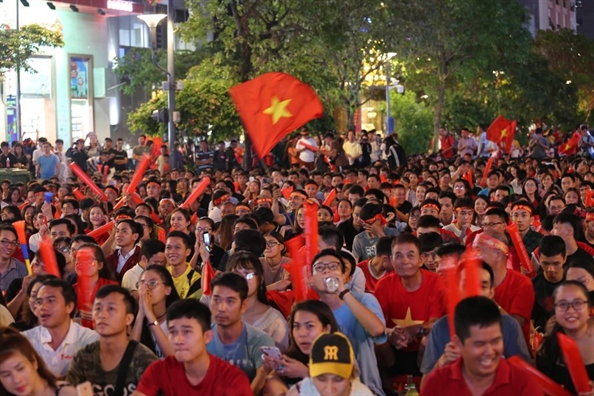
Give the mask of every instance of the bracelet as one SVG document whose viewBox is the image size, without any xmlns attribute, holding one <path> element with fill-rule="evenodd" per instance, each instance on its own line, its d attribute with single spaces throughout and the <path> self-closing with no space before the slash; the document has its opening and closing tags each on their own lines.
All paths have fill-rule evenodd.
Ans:
<svg viewBox="0 0 594 396">
<path fill-rule="evenodd" d="M 151 326 L 158 326 L 159 324 L 158 320 L 155 320 L 155 321 L 148 323 L 149 328 Z"/>
<path fill-rule="evenodd" d="M 350 290 L 348 289 L 346 289 L 344 290 L 338 294 L 339 299 L 342 300 L 343 300 L 345 295 L 348 293 L 350 293 Z"/>
</svg>

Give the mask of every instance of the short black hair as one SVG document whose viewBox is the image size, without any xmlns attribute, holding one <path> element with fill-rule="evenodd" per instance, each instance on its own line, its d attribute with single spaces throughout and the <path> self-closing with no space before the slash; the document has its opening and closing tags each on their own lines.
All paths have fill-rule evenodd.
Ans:
<svg viewBox="0 0 594 396">
<path fill-rule="evenodd" d="M 421 247 L 420 253 L 425 253 L 430 252 L 438 248 L 443 244 L 443 240 L 441 236 L 438 232 L 430 232 L 417 236 Z"/>
<path fill-rule="evenodd" d="M 66 304 L 72 303 L 74 304 L 74 308 L 70 314 L 70 317 L 73 318 L 77 310 L 78 297 L 74 288 L 71 284 L 64 280 L 57 278 L 52 278 L 45 280 L 42 284 L 42 286 L 46 286 L 54 288 L 59 288 L 64 299 Z"/>
<path fill-rule="evenodd" d="M 180 299 L 167 308 L 166 317 L 167 322 L 171 322 L 173 320 L 184 318 L 191 319 L 195 319 L 199 324 L 203 332 L 210 330 L 211 326 L 211 313 L 209 308 L 204 304 L 198 301 L 197 299 L 190 298 L 188 299 Z"/>
<path fill-rule="evenodd" d="M 151 238 L 144 241 L 142 244 L 140 251 L 141 257 L 144 256 L 148 260 L 156 254 L 159 253 L 163 253 L 165 250 L 165 244 L 160 240 L 155 238 Z"/>
<path fill-rule="evenodd" d="M 313 265 L 320 257 L 327 256 L 331 256 L 337 259 L 340 263 L 341 268 L 341 272 L 344 274 L 346 271 L 346 267 L 344 263 L 343 258 L 339 253 L 339 252 L 333 249 L 324 249 L 316 254 L 313 259 L 311 268 L 312 274 L 313 272 Z"/>
<path fill-rule="evenodd" d="M 463 344 L 466 339 L 470 337 L 472 326 L 478 326 L 482 328 L 488 327 L 495 324 L 501 326 L 501 313 L 496 303 L 486 297 L 480 296 L 476 296 L 462 299 L 455 308 L 454 319 L 455 334 Z"/>
<path fill-rule="evenodd" d="M 422 250 L 421 249 L 421 245 L 419 239 L 414 235 L 410 233 L 403 233 L 398 236 L 393 240 L 392 245 L 392 250 L 395 246 L 405 244 L 411 244 L 415 245 L 417 249 L 419 254 L 421 254 Z"/>
<path fill-rule="evenodd" d="M 500 218 L 507 225 L 509 216 L 505 210 L 505 209 L 499 207 L 493 206 L 492 207 L 493 203 L 490 203 L 489 206 L 485 212 L 485 216 L 496 216 Z"/>
<path fill-rule="evenodd" d="M 17 240 L 18 243 L 18 235 L 15 228 L 10 224 L 2 223 L 4 224 L 0 224 L 0 231 L 4 230 L 7 231 L 12 232 Z"/>
<path fill-rule="evenodd" d="M 66 199 L 62 201 L 62 205 L 66 204 L 70 204 L 74 207 L 72 208 L 78 210 L 80 209 L 80 205 L 78 201 L 74 199 Z"/>
<path fill-rule="evenodd" d="M 254 213 L 258 218 L 260 222 L 260 224 L 267 223 L 274 223 L 274 214 L 270 208 L 264 207 L 258 207 L 254 212 Z"/>
<path fill-rule="evenodd" d="M 456 255 L 461 256 L 466 250 L 466 246 L 463 245 L 458 243 L 446 243 L 441 246 L 437 249 L 436 254 L 440 257 L 442 257 L 450 255 Z"/>
<path fill-rule="evenodd" d="M 319 238 L 327 244 L 332 246 L 336 251 L 340 251 L 344 244 L 344 239 L 345 241 L 344 235 L 341 230 L 337 227 L 333 225 L 327 224 L 329 225 L 323 225 L 318 228 L 318 232 Z"/>
<path fill-rule="evenodd" d="M 391 248 L 394 237 L 386 236 L 382 237 L 380 237 L 376 243 L 376 256 L 390 256 L 391 254 Z"/>
<path fill-rule="evenodd" d="M 439 229 L 440 227 L 440 221 L 437 217 L 430 215 L 424 215 L 420 217 L 417 223 L 417 228 L 435 228 Z"/>
<path fill-rule="evenodd" d="M 74 225 L 70 220 L 61 218 L 62 219 L 57 219 L 51 220 L 49 224 L 49 228 L 50 230 L 55 227 L 61 225 L 66 225 L 68 231 L 70 235 L 74 234 L 76 230 Z"/>
<path fill-rule="evenodd" d="M 126 313 L 136 316 L 137 310 L 137 302 L 128 289 L 118 285 L 105 285 L 98 290 L 95 296 L 95 300 L 98 299 L 104 298 L 114 293 L 122 295 L 126 306 Z"/>
<path fill-rule="evenodd" d="M 348 189 L 347 194 L 351 194 L 358 195 L 363 198 L 365 191 L 362 186 L 357 185 L 353 185 Z"/>
<path fill-rule="evenodd" d="M 192 245 L 189 236 L 185 233 L 181 231 L 175 230 L 174 231 L 170 231 L 168 235 L 167 234 L 167 239 L 172 238 L 180 238 L 187 249 L 191 249 Z"/>
<path fill-rule="evenodd" d="M 373 203 L 366 203 L 362 208 L 360 214 L 359 212 L 359 217 L 363 220 L 368 220 L 373 219 L 376 215 L 384 213 L 383 212 L 383 206 L 379 204 Z"/>
<path fill-rule="evenodd" d="M 349 276 L 353 276 L 354 273 L 357 267 L 357 262 L 354 256 L 350 252 L 341 250 L 336 251 L 341 258 L 343 262 L 348 261 L 350 265 Z M 346 269 L 346 264 L 345 266 L 345 271 Z"/>
<path fill-rule="evenodd" d="M 539 254 L 548 257 L 552 257 L 560 254 L 562 257 L 566 257 L 566 247 L 564 242 L 562 238 L 558 236 L 554 235 L 548 235 L 543 237 L 539 245 Z"/>
<path fill-rule="evenodd" d="M 553 225 L 560 224 L 569 224 L 572 228 L 574 232 L 574 237 L 577 241 L 582 239 L 583 231 L 582 222 L 579 216 L 572 213 L 562 212 L 555 217 L 553 221 Z"/>
<path fill-rule="evenodd" d="M 261 256 L 266 248 L 266 241 L 263 235 L 259 231 L 251 229 L 243 229 L 245 230 L 240 230 L 234 234 L 233 239 L 235 246 L 235 251 L 248 251 L 253 253 L 257 255 L 257 256 Z"/>
<path fill-rule="evenodd" d="M 211 281 L 211 290 L 215 291 L 214 290 L 215 286 L 226 287 L 238 293 L 242 302 L 247 299 L 248 291 L 248 285 L 246 279 L 242 276 L 235 273 L 230 272 L 226 272 L 218 275 Z"/>
<path fill-rule="evenodd" d="M 453 205 L 457 198 L 457 197 L 454 192 L 448 191 L 442 191 L 439 195 L 439 199 L 445 198 L 449 198 L 451 201 Z"/>
</svg>

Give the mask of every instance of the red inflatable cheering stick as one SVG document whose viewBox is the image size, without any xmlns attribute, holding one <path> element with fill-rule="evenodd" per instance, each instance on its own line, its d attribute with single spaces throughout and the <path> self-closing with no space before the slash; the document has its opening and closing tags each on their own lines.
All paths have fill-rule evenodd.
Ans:
<svg viewBox="0 0 594 396">
<path fill-rule="evenodd" d="M 511 238 L 513 244 L 518 254 L 520 259 L 520 263 L 525 272 L 528 277 L 533 278 L 536 274 L 533 267 L 525 246 L 516 224 L 513 223 L 506 227 L 506 228 Z"/>
<path fill-rule="evenodd" d="M 39 245 L 39 252 L 47 273 L 57 276 L 58 278 L 62 278 L 58 268 L 57 261 L 54 248 L 51 240 L 47 237 L 42 239 Z"/>
<path fill-rule="evenodd" d="M 565 364 L 567 367 L 573 382 L 575 388 L 578 393 L 587 393 L 592 390 L 589 382 L 589 378 L 579 349 L 575 341 L 566 335 L 558 331 L 557 338 L 564 358 Z"/>
<path fill-rule="evenodd" d="M 447 289 L 447 308 L 449 328 L 451 337 L 455 336 L 454 323 L 454 317 L 455 309 L 460 299 L 459 283 L 458 280 L 456 264 L 456 257 L 451 255 L 441 258 L 440 270 L 444 271 Z"/>
<path fill-rule="evenodd" d="M 548 396 L 571 396 L 571 394 L 551 379 L 523 360 L 518 356 L 513 356 L 507 359 L 509 363 L 510 363 L 516 367 L 526 371 L 532 375 L 542 388 L 544 393 Z"/>
<path fill-rule="evenodd" d="M 143 177 L 145 172 L 149 168 L 151 157 L 145 154 L 143 158 L 137 168 L 131 181 L 126 190 L 127 194 L 136 192 L 136 189 Z"/>
<path fill-rule="evenodd" d="M 71 170 L 80 178 L 82 182 L 90 188 L 96 195 L 100 197 L 102 201 L 107 202 L 107 197 L 103 191 L 92 181 L 89 177 L 77 164 L 73 162 L 70 165 Z"/>
<path fill-rule="evenodd" d="M 195 189 L 188 197 L 185 202 L 181 205 L 182 208 L 189 209 L 191 206 L 206 189 L 210 184 L 210 180 L 211 181 L 209 177 L 204 177 L 199 183 Z"/>
<path fill-rule="evenodd" d="M 75 260 L 75 269 L 77 276 L 77 280 L 79 292 L 78 298 L 79 300 L 79 307 L 81 307 L 81 315 L 84 314 L 81 318 L 81 324 L 86 327 L 93 328 L 93 323 L 90 316 L 92 311 L 93 297 L 92 274 L 94 271 L 92 267 L 94 266 L 94 254 L 92 248 L 84 247 L 77 252 Z"/>
</svg>

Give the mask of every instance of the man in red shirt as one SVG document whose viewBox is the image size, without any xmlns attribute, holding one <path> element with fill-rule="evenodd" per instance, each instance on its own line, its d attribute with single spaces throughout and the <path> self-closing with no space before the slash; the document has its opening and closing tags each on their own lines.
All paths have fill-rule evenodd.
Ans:
<svg viewBox="0 0 594 396">
<path fill-rule="evenodd" d="M 509 254 L 509 248 L 507 244 L 507 239 L 505 235 L 493 232 L 490 229 L 478 235 L 474 243 L 478 249 L 481 257 L 492 269 L 494 273 L 494 280 L 495 290 L 494 301 L 507 313 L 516 319 L 522 328 L 522 330 L 528 346 L 530 344 L 530 320 L 535 298 L 535 291 L 529 278 L 517 271 L 507 269 L 507 258 Z"/>
<path fill-rule="evenodd" d="M 453 341 L 461 352 L 461 358 L 450 365 L 444 366 L 431 373 L 421 389 L 421 396 L 448 394 L 463 396 L 469 395 L 506 395 L 529 396 L 543 395 L 543 391 L 530 374 L 508 363 L 503 357 L 504 346 L 501 325 L 501 315 L 498 306 L 486 297 L 478 296 L 462 300 L 456 307 L 454 320 L 455 328 L 455 334 Z"/>
<path fill-rule="evenodd" d="M 419 342 L 430 330 L 434 322 L 446 313 L 445 304 L 445 288 L 442 278 L 437 274 L 422 269 L 421 248 L 419 240 L 411 234 L 401 234 L 392 242 L 392 264 L 395 272 L 386 276 L 377 283 L 375 293 L 385 317 L 389 343 L 380 346 L 378 360 L 384 375 L 398 375 L 405 374 L 420 375 L 417 359 L 419 347 Z"/>
<path fill-rule="evenodd" d="M 447 158 L 452 158 L 455 153 L 454 147 L 455 141 L 453 137 L 447 129 L 442 127 L 439 130 L 442 157 Z"/>
<path fill-rule="evenodd" d="M 195 299 L 186 299 L 178 301 L 169 307 L 167 311 L 168 338 L 174 349 L 174 354 L 151 364 L 144 372 L 133 396 L 150 396 L 161 394 L 165 396 L 184 395 L 219 395 L 223 396 L 248 395 L 252 394 L 250 383 L 246 374 L 240 369 L 208 353 L 206 346 L 213 338 L 213 333 L 211 329 L 211 316 L 210 309 Z"/>
<path fill-rule="evenodd" d="M 381 237 L 376 243 L 376 256 L 360 262 L 357 265 L 362 271 L 365 276 L 365 292 L 374 294 L 377 283 L 386 276 L 393 270 L 390 259 L 393 237 Z"/>
</svg>

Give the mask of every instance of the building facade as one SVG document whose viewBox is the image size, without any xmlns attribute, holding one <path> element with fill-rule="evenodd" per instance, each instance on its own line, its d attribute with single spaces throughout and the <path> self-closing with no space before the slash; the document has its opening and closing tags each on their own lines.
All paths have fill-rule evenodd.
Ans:
<svg viewBox="0 0 594 396">
<path fill-rule="evenodd" d="M 88 132 L 95 132 L 100 141 L 107 137 L 122 137 L 130 142 L 131 135 L 126 126 L 126 107 L 132 108 L 149 98 L 123 98 L 118 88 L 120 83 L 113 72 L 114 58 L 123 56 L 130 47 L 149 47 L 150 36 L 148 27 L 137 16 L 144 13 L 151 13 L 156 10 L 145 0 L 12 0 L 0 2 L 0 23 L 6 29 L 14 29 L 34 23 L 53 29 L 61 29 L 65 45 L 61 48 L 44 48 L 32 58 L 30 63 L 36 73 L 9 71 L 2 73 L 0 115 L 0 141 L 22 140 L 29 138 L 36 140 L 42 136 L 53 142 L 57 139 L 63 139 L 67 148 L 78 138 L 86 139 Z M 16 98 L 20 89 L 20 102 L 21 136 L 17 136 Z M 167 0 L 161 0 L 157 11 L 166 12 Z M 179 8 L 184 8 L 182 0 Z M 166 35 L 166 28 L 161 30 Z"/>
<path fill-rule="evenodd" d="M 577 26 L 576 11 L 576 0 L 519 0 L 527 9 L 530 19 L 528 28 L 534 37 L 539 30 L 556 30 L 564 28 L 570 29 L 575 31 Z"/>
</svg>

